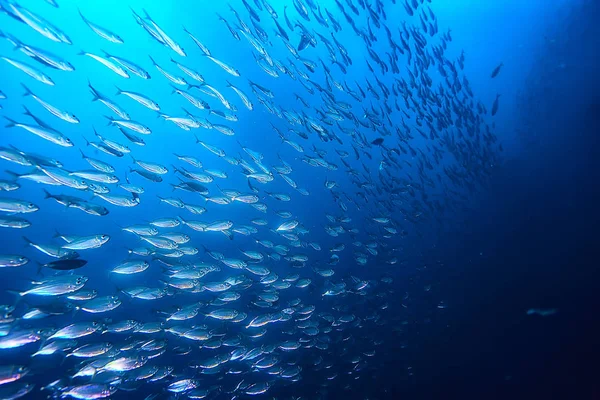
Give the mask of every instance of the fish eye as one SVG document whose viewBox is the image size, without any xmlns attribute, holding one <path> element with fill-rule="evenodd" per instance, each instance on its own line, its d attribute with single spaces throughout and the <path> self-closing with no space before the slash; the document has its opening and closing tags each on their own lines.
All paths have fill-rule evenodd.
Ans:
<svg viewBox="0 0 600 400">
<path fill-rule="evenodd" d="M 29 203 L 28 206 L 29 209 L 33 209 L 37 207 L 32 203 Z"/>
</svg>

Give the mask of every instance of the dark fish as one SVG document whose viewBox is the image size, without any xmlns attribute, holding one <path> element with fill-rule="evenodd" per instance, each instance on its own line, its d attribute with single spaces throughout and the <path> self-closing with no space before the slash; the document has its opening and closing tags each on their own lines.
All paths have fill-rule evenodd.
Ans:
<svg viewBox="0 0 600 400">
<path fill-rule="evenodd" d="M 60 259 L 46 264 L 40 265 L 40 268 L 43 267 L 64 271 L 72 270 L 80 268 L 87 264 L 87 261 L 82 259 Z"/>
<path fill-rule="evenodd" d="M 495 116 L 498 110 L 499 104 L 499 100 L 500 94 L 497 94 L 496 98 L 495 99 L 492 107 L 491 114 L 493 116 Z"/>
<path fill-rule="evenodd" d="M 378 138 L 374 140 L 371 143 L 371 144 L 376 145 L 381 145 L 383 143 L 384 139 L 382 138 Z"/>
<path fill-rule="evenodd" d="M 495 78 L 499 73 L 502 67 L 503 67 L 503 63 L 501 63 L 492 71 L 491 76 L 491 78 Z"/>
<path fill-rule="evenodd" d="M 310 43 L 310 38 L 305 35 L 302 35 L 300 41 L 298 45 L 298 51 L 301 51 L 307 48 Z"/>
</svg>

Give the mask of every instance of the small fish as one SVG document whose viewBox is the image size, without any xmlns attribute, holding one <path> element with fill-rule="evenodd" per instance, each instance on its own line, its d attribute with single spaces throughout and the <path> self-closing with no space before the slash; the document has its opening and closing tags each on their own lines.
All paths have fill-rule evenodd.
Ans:
<svg viewBox="0 0 600 400">
<path fill-rule="evenodd" d="M 51 78 L 35 68 L 29 65 L 7 57 L 0 57 L 7 62 L 25 73 L 31 77 L 47 85 L 54 86 L 54 82 Z"/>
<path fill-rule="evenodd" d="M 491 78 L 495 78 L 499 73 L 504 64 L 502 63 L 501 63 L 495 68 L 494 69 L 491 74 Z"/>
<path fill-rule="evenodd" d="M 110 240 L 110 236 L 102 234 L 100 235 L 87 236 L 81 237 L 77 237 L 72 241 L 62 246 L 63 249 L 72 250 L 82 250 L 99 248 Z"/>
<path fill-rule="evenodd" d="M 115 73 L 124 78 L 130 78 L 130 76 L 126 70 L 121 66 L 116 64 L 105 58 L 95 54 L 82 51 L 78 55 L 84 55 L 93 59 L 105 66 Z"/>
<path fill-rule="evenodd" d="M 500 94 L 497 94 L 497 95 L 493 103 L 492 109 L 491 111 L 491 115 L 494 116 L 495 116 L 498 110 L 499 106 L 499 102 Z"/>
<path fill-rule="evenodd" d="M 238 70 L 228 65 L 212 56 L 208 54 L 204 54 L 205 58 L 206 57 L 215 63 L 228 73 L 236 77 L 237 77 L 241 76 Z"/>
<path fill-rule="evenodd" d="M 102 38 L 110 42 L 118 44 L 123 44 L 124 42 L 122 38 L 118 35 L 93 23 L 86 18 L 82 13 L 80 9 L 78 9 L 79 14 L 82 19 L 88 26 L 92 31 Z"/>
<path fill-rule="evenodd" d="M 24 265 L 28 263 L 29 259 L 27 257 L 16 255 L 0 255 L 0 268 L 7 267 L 19 267 Z"/>
<path fill-rule="evenodd" d="M 117 95 L 123 95 L 127 96 L 146 107 L 154 111 L 160 111 L 160 107 L 157 102 L 156 102 L 141 94 L 134 92 L 120 90 L 117 86 Z"/>
<path fill-rule="evenodd" d="M 39 266 L 42 268 L 49 268 L 64 271 L 77 269 L 82 267 L 86 265 L 88 261 L 81 259 L 61 259 L 63 260 L 58 260 L 47 263 Z"/>
<path fill-rule="evenodd" d="M 4 198 L 0 198 L 0 211 L 12 213 L 28 213 L 35 212 L 39 210 L 38 206 L 32 203 L 24 201 L 14 199 Z"/>
</svg>

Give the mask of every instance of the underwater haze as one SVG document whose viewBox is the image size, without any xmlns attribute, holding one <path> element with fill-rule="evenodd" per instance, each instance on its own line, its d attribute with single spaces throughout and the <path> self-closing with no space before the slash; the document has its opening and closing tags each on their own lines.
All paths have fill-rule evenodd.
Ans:
<svg viewBox="0 0 600 400">
<path fill-rule="evenodd" d="M 598 63 L 600 6 L 594 0 L 503 1 L 391 0 L 198 0 L 154 1 L 0 0 L 0 326 L 0 399 L 365 399 L 596 398 L 600 393 L 595 370 L 587 367 L 597 353 L 598 223 L 598 134 L 600 126 Z"/>
</svg>

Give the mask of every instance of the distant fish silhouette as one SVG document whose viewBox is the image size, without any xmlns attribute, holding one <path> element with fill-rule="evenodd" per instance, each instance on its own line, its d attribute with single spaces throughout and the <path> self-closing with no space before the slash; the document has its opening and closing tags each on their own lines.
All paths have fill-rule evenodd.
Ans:
<svg viewBox="0 0 600 400">
<path fill-rule="evenodd" d="M 503 63 L 501 63 L 492 71 L 491 76 L 491 78 L 495 78 L 499 73 L 502 67 L 503 67 Z"/>
</svg>

